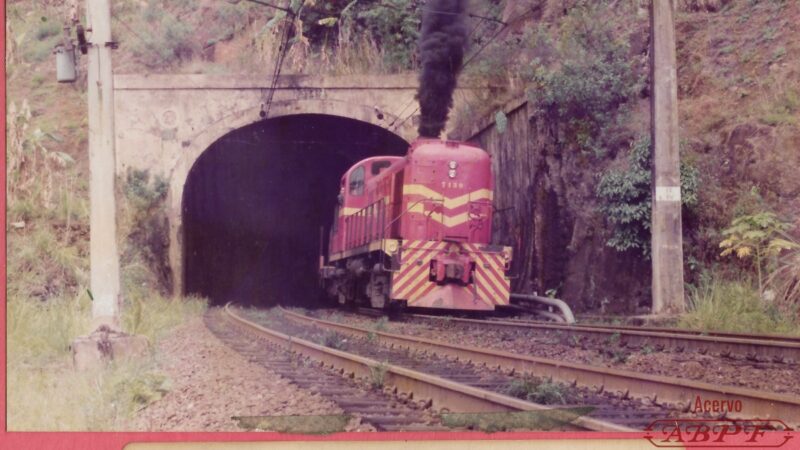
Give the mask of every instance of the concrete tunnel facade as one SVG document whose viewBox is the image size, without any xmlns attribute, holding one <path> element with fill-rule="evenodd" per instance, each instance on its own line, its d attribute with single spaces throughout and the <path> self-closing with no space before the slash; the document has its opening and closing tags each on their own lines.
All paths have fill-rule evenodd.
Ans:
<svg viewBox="0 0 800 450">
<path fill-rule="evenodd" d="M 335 196 L 336 185 L 329 191 L 330 180 L 339 177 L 349 163 L 375 154 L 402 154 L 408 142 L 415 138 L 416 75 L 369 77 L 330 77 L 286 76 L 281 78 L 272 100 L 266 121 L 262 116 L 269 79 L 198 75 L 167 75 L 159 76 L 115 75 L 115 101 L 116 169 L 119 180 L 131 169 L 146 170 L 153 176 L 162 176 L 169 185 L 165 205 L 169 231 L 169 263 L 174 293 L 180 295 L 198 287 L 191 277 L 198 267 L 187 267 L 187 245 L 195 245 L 197 224 L 185 222 L 187 210 L 192 215 L 198 210 L 186 204 L 188 186 L 190 203 L 197 203 L 197 195 L 204 190 L 193 178 L 209 174 L 210 167 L 220 169 L 228 157 L 239 160 L 241 156 L 231 140 L 249 140 L 245 135 L 256 133 L 274 134 L 282 127 L 294 130 L 296 141 L 298 134 L 321 132 L 317 130 L 295 130 L 298 123 L 325 123 L 328 146 L 342 145 L 334 130 L 364 140 L 369 147 L 355 148 L 344 157 L 323 156 L 331 173 L 316 190 Z M 332 214 L 332 203 L 319 213 L 326 217 Z M 236 167 L 225 168 L 228 177 L 235 177 Z M 269 160 L 263 158 L 253 166 L 267 167 Z M 318 250 L 319 230 L 312 237 Z M 263 193 L 270 190 L 262 186 Z"/>
</svg>

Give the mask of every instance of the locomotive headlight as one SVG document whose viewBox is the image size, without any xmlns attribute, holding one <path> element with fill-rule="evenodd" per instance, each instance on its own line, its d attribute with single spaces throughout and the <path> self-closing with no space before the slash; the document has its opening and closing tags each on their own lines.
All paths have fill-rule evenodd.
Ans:
<svg viewBox="0 0 800 450">
<path fill-rule="evenodd" d="M 454 169 L 450 169 L 452 170 L 449 170 L 448 174 L 450 178 L 455 178 L 456 174 L 456 171 Z"/>
<path fill-rule="evenodd" d="M 511 256 L 511 251 L 507 249 L 504 249 L 502 253 L 503 259 L 507 262 L 511 260 L 512 254 Z"/>
<path fill-rule="evenodd" d="M 399 247 L 397 242 L 395 241 L 389 241 L 387 244 L 386 248 L 389 253 L 393 253 L 397 252 L 398 248 Z"/>
<path fill-rule="evenodd" d="M 451 169 L 456 169 L 457 167 L 457 162 L 455 161 L 449 161 L 448 166 Z"/>
</svg>

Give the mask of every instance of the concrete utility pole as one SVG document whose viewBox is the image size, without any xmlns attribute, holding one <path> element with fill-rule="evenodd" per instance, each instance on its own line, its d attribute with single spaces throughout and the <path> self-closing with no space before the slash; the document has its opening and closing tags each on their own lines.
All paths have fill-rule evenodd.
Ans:
<svg viewBox="0 0 800 450">
<path fill-rule="evenodd" d="M 75 367 L 80 370 L 98 367 L 113 359 L 139 358 L 148 353 L 148 343 L 146 337 L 124 334 L 120 327 L 120 271 L 116 232 L 114 109 L 113 77 L 111 59 L 112 40 L 111 33 L 109 0 L 87 0 L 87 31 L 92 32 L 88 44 L 88 101 L 89 123 L 90 191 L 90 269 L 92 298 L 92 332 L 86 336 L 80 336 L 72 342 L 73 362 Z"/>
<path fill-rule="evenodd" d="M 109 0 L 87 0 L 87 27 L 91 32 L 88 53 L 88 102 L 89 124 L 90 190 L 90 259 L 93 327 L 106 325 L 114 329 L 119 329 L 120 272 L 116 232 L 114 119 L 114 100 L 111 49 L 112 44 Z"/>
<path fill-rule="evenodd" d="M 677 313 L 685 311 L 683 268 L 679 142 L 678 137 L 677 79 L 674 17 L 674 0 L 651 0 L 651 23 L 652 45 L 651 53 L 652 87 L 652 140 L 654 148 L 653 163 L 652 254 L 652 293 L 654 314 Z"/>
</svg>

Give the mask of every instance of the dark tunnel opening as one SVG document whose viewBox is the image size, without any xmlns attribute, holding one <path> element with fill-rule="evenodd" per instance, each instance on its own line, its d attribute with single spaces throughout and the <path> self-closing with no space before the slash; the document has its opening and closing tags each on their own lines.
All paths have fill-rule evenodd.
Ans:
<svg viewBox="0 0 800 450">
<path fill-rule="evenodd" d="M 183 199 L 184 284 L 186 293 L 207 297 L 215 306 L 229 301 L 256 306 L 280 304 L 310 306 L 318 303 L 322 296 L 317 281 L 320 242 L 320 227 L 324 227 L 326 246 L 341 175 L 356 162 L 371 155 L 405 155 L 408 144 L 398 136 L 375 125 L 336 116 L 304 114 L 270 119 L 233 131 L 213 144 L 194 164 L 186 182 Z"/>
</svg>

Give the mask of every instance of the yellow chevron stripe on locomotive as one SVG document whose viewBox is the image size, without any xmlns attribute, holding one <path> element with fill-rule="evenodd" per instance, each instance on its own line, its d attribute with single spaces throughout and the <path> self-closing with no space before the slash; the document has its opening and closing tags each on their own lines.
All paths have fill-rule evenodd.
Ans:
<svg viewBox="0 0 800 450">
<path fill-rule="evenodd" d="M 401 247 L 400 268 L 392 274 L 391 291 L 391 298 L 406 301 L 408 306 L 453 309 L 492 310 L 499 305 L 509 304 L 510 288 L 510 281 L 506 273 L 507 263 L 511 258 L 512 247 L 491 246 L 465 243 L 441 241 L 417 241 L 405 241 Z M 471 271 L 467 282 L 454 282 L 450 280 L 443 282 L 437 282 L 432 273 L 434 264 L 454 256 L 469 259 Z"/>
</svg>

